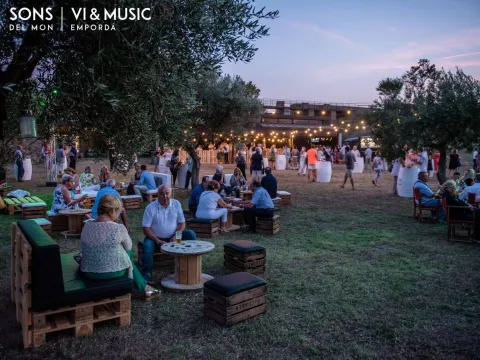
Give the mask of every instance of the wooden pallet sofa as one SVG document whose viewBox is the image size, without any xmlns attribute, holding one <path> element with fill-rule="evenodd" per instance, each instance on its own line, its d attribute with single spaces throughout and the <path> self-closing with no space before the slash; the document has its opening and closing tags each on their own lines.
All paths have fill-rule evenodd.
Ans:
<svg viewBox="0 0 480 360">
<path fill-rule="evenodd" d="M 69 329 L 73 329 L 76 336 L 92 335 L 94 323 L 115 319 L 119 322 L 119 326 L 126 326 L 130 324 L 131 314 L 131 292 L 133 284 L 132 280 L 125 276 L 109 280 L 88 280 L 81 277 L 79 271 L 79 266 L 73 257 L 77 253 L 61 254 L 58 244 L 33 220 L 22 220 L 12 224 L 11 259 L 11 298 L 15 305 L 17 321 L 21 324 L 23 335 L 23 343 L 25 348 L 43 344 L 48 333 Z"/>
<path fill-rule="evenodd" d="M 10 216 L 14 216 L 14 214 L 18 212 L 19 213 L 23 211 L 22 206 L 24 204 L 37 204 L 41 206 L 46 208 L 46 205 L 44 201 L 39 198 L 35 196 L 27 196 L 29 197 L 17 198 L 3 198 L 4 201 L 7 207 L 8 212 Z M 33 207 L 32 210 L 36 207 Z"/>
</svg>

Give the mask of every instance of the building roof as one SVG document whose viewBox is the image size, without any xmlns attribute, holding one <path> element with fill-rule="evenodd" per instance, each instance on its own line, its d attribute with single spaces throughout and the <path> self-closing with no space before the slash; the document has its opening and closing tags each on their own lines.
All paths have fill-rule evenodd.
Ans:
<svg viewBox="0 0 480 360">
<path fill-rule="evenodd" d="M 261 127 L 270 128 L 274 128 L 295 129 L 315 129 L 319 128 L 332 130 L 336 127 L 333 127 L 329 125 L 320 125 L 322 126 L 314 125 L 310 125 L 290 124 L 284 124 L 262 123 L 257 124 Z M 342 129 L 339 127 L 337 127 L 337 129 Z"/>
</svg>

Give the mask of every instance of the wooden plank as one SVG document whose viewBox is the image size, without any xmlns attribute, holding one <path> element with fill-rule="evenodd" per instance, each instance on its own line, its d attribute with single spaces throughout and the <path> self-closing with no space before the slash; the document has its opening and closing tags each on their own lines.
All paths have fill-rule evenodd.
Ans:
<svg viewBox="0 0 480 360">
<path fill-rule="evenodd" d="M 214 320 L 222 325 L 233 325 L 240 322 L 256 316 L 266 312 L 267 308 L 266 304 L 265 304 L 255 307 L 243 312 L 234 315 L 230 317 L 227 317 L 207 307 L 204 308 L 204 314 L 205 316 Z"/>
<path fill-rule="evenodd" d="M 218 312 L 223 315 L 228 317 L 233 315 L 247 310 L 261 305 L 266 303 L 267 299 L 266 294 L 255 298 L 249 299 L 241 303 L 228 307 L 226 307 L 208 298 L 204 298 L 204 305 Z"/>
<path fill-rule="evenodd" d="M 201 282 L 201 256 L 186 256 L 187 260 L 187 283 L 188 285 L 192 285 L 197 284 Z"/>
<path fill-rule="evenodd" d="M 229 306 L 234 305 L 247 300 L 248 299 L 264 295 L 267 293 L 267 287 L 268 286 L 265 285 L 258 287 L 236 294 L 233 295 L 227 298 L 226 299 L 226 305 Z"/>
<path fill-rule="evenodd" d="M 29 203 L 29 201 L 24 198 L 16 198 L 18 199 L 20 203 Z"/>
<path fill-rule="evenodd" d="M 264 266 L 266 262 L 266 258 L 250 261 L 241 261 L 225 254 L 223 259 L 242 269 L 255 268 L 262 266 Z"/>
<path fill-rule="evenodd" d="M 186 256 L 179 256 L 177 258 L 179 262 L 179 281 L 177 281 L 181 284 L 188 284 L 188 260 Z"/>
<path fill-rule="evenodd" d="M 16 240 L 16 235 L 17 227 L 16 223 L 12 223 L 11 226 L 11 264 L 10 268 L 11 294 L 11 299 L 14 304 L 15 302 L 15 268 L 17 259 L 15 254 L 16 250 L 17 241 Z"/>
<path fill-rule="evenodd" d="M 261 274 L 265 272 L 265 266 L 260 266 L 262 267 L 243 269 L 238 267 L 225 260 L 224 263 L 224 267 L 234 272 L 247 272 L 253 274 Z"/>
<path fill-rule="evenodd" d="M 15 203 L 12 199 L 8 198 L 3 198 L 4 202 L 9 205 L 14 205 Z"/>
<path fill-rule="evenodd" d="M 246 253 L 239 252 L 227 247 L 224 247 L 224 254 L 226 254 L 230 256 L 231 257 L 236 258 L 243 261 L 256 260 L 261 259 L 266 257 L 266 250 L 257 251 Z"/>
<path fill-rule="evenodd" d="M 22 202 L 17 198 L 11 198 L 11 199 L 14 203 L 15 205 L 22 204 Z"/>
</svg>

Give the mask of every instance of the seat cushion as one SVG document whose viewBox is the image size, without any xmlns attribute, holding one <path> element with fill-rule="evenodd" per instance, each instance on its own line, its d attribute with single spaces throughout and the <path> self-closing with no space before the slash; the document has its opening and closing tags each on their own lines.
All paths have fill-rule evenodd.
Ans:
<svg viewBox="0 0 480 360">
<path fill-rule="evenodd" d="M 235 241 L 224 244 L 224 247 L 227 248 L 243 253 L 255 252 L 258 251 L 265 250 L 265 247 L 257 243 L 252 242 L 247 240 L 238 240 L 236 241 Z"/>
<path fill-rule="evenodd" d="M 61 262 L 65 292 L 61 298 L 59 306 L 71 306 L 82 303 L 87 302 L 100 300 L 105 298 L 123 295 L 131 292 L 133 284 L 133 280 L 128 278 L 128 276 L 124 276 L 112 279 L 93 280 L 82 277 L 80 270 L 80 265 L 73 259 L 77 252 L 61 254 Z"/>
<path fill-rule="evenodd" d="M 153 189 L 155 190 L 149 190 L 145 193 L 148 194 L 157 194 L 158 193 L 158 189 Z"/>
<path fill-rule="evenodd" d="M 272 199 L 272 202 L 281 201 L 281 198 L 280 197 L 276 197 Z"/>
<path fill-rule="evenodd" d="M 65 216 L 67 215 L 63 215 L 58 213 L 53 212 L 49 210 L 48 212 L 47 210 L 47 216 L 51 217 L 58 216 Z"/>
<path fill-rule="evenodd" d="M 46 207 L 46 203 L 42 202 L 37 202 L 33 203 L 24 203 L 22 204 L 22 208 L 35 207 Z"/>
<path fill-rule="evenodd" d="M 286 191 L 277 191 L 277 195 L 279 196 L 281 195 L 285 195 L 287 196 L 292 194 Z"/>
<path fill-rule="evenodd" d="M 121 196 L 121 199 L 141 199 L 141 196 L 139 195 L 129 195 L 125 196 Z"/>
<path fill-rule="evenodd" d="M 231 274 L 225 276 L 221 276 L 209 281 L 204 283 L 204 287 L 217 293 L 223 296 L 228 297 L 238 293 L 252 289 L 267 284 L 266 281 L 256 276 L 249 273 L 243 272 L 239 272 Z"/>
<path fill-rule="evenodd" d="M 51 225 L 51 222 L 46 219 L 42 218 L 36 218 L 34 219 L 30 219 L 32 220 L 38 224 L 40 226 Z"/>
<path fill-rule="evenodd" d="M 196 218 L 192 218 L 188 220 L 187 221 L 187 222 L 192 223 L 213 223 L 217 221 L 219 219 L 206 219 Z"/>
</svg>

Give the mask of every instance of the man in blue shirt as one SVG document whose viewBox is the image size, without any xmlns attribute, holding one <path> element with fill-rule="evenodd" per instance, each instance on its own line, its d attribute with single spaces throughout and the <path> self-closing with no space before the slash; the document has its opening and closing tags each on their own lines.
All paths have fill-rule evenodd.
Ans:
<svg viewBox="0 0 480 360">
<path fill-rule="evenodd" d="M 255 232 L 256 224 L 256 217 L 273 217 L 274 213 L 274 205 L 270 196 L 267 191 L 263 188 L 258 180 L 253 180 L 251 183 L 250 188 L 253 192 L 253 196 L 251 201 L 240 204 L 240 207 L 243 207 L 244 221 L 249 227 L 248 231 Z"/>
<path fill-rule="evenodd" d="M 422 205 L 429 207 L 438 207 L 438 216 L 439 220 L 443 220 L 445 215 L 443 211 L 442 203 L 440 199 L 436 199 L 434 192 L 430 188 L 428 184 L 428 172 L 420 172 L 418 175 L 418 179 L 414 185 L 414 189 L 416 189 L 420 192 Z"/>
<path fill-rule="evenodd" d="M 157 189 L 155 181 L 153 175 L 146 169 L 146 165 L 141 165 L 141 173 L 140 180 L 134 186 L 134 190 L 136 195 L 142 196 L 142 200 L 143 202 L 143 198 L 142 193 L 146 193 L 149 190 L 155 190 Z"/>
<path fill-rule="evenodd" d="M 272 175 L 272 171 L 271 167 L 266 167 L 265 169 L 265 173 L 266 175 L 262 178 L 261 182 L 261 186 L 266 190 L 272 199 L 277 197 L 277 182 L 276 178 Z"/>
<path fill-rule="evenodd" d="M 109 194 L 118 197 L 121 201 L 121 196 L 115 189 L 116 183 L 115 179 L 108 179 L 106 182 L 106 186 L 98 192 L 93 206 L 91 215 L 93 219 L 98 219 L 98 206 L 100 201 L 103 196 Z M 120 216 L 125 227 L 129 229 L 126 212 L 127 211 L 123 208 L 119 215 Z"/>
<path fill-rule="evenodd" d="M 207 185 L 210 180 L 209 176 L 204 176 L 202 179 L 202 183 L 195 186 L 192 191 L 188 202 L 189 210 L 192 212 L 196 212 L 201 194 L 207 189 Z"/>
</svg>

